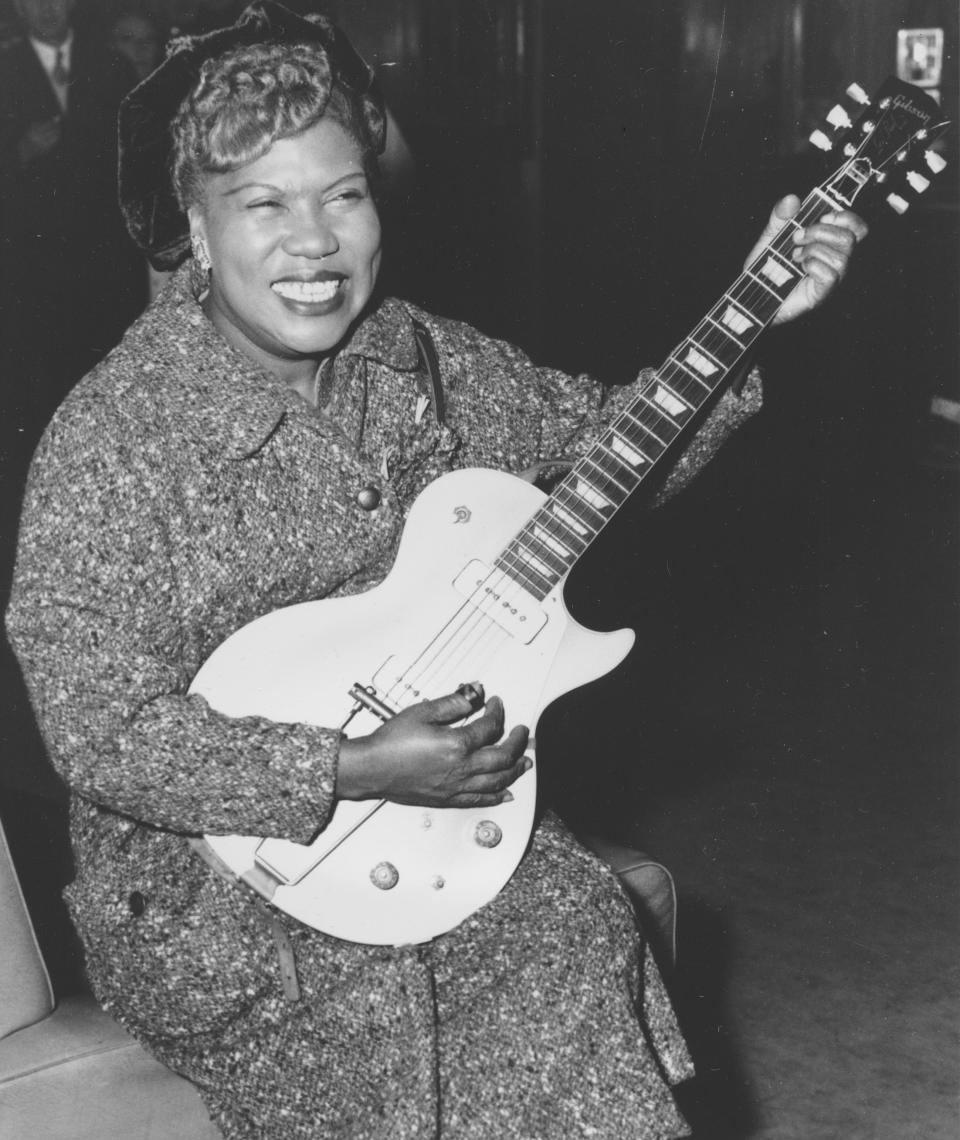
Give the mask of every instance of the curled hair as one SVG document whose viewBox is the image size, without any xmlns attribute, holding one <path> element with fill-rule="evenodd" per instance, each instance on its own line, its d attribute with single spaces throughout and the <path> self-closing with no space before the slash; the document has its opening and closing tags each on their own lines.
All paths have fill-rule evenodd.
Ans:
<svg viewBox="0 0 960 1140">
<path fill-rule="evenodd" d="M 232 171 L 262 156 L 277 140 L 297 135 L 327 116 L 340 124 L 359 145 L 368 178 L 375 187 L 378 173 L 376 140 L 383 134 L 383 114 L 373 99 L 357 93 L 331 73 L 331 62 L 324 48 L 316 43 L 298 42 L 290 43 L 263 43 L 238 47 L 202 63 L 199 80 L 181 104 L 172 124 L 172 182 L 180 208 L 185 210 L 202 199 L 203 178 L 208 174 Z"/>
</svg>

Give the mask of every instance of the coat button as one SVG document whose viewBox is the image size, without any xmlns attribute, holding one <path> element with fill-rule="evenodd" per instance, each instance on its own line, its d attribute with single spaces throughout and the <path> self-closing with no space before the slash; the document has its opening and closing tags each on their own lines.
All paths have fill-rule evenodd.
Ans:
<svg viewBox="0 0 960 1140">
<path fill-rule="evenodd" d="M 372 485 L 369 485 L 360 490 L 357 495 L 357 501 L 360 507 L 367 511 L 375 510 L 380 504 L 382 496 L 378 488 Z"/>
<path fill-rule="evenodd" d="M 136 917 L 141 917 L 146 908 L 146 900 L 144 895 L 138 891 L 134 891 L 129 895 L 128 902 L 129 908 L 132 914 Z"/>
</svg>

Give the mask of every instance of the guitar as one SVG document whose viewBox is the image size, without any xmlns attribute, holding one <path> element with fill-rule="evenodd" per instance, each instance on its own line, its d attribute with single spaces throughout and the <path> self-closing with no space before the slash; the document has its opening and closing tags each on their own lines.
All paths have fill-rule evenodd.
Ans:
<svg viewBox="0 0 960 1140">
<path fill-rule="evenodd" d="M 226 715 L 340 726 L 365 736 L 404 707 L 451 691 L 475 677 L 505 701 L 507 723 L 535 726 L 540 712 L 559 695 L 607 673 L 623 660 L 635 640 L 631 630 L 597 634 L 577 624 L 566 611 L 561 589 L 572 566 L 618 510 L 652 473 L 665 465 L 804 273 L 791 258 L 792 227 L 812 224 L 829 211 L 847 209 L 868 185 L 885 183 L 887 202 L 901 214 L 945 163 L 929 145 L 941 124 L 939 107 L 918 89 L 891 78 L 878 91 L 875 104 L 855 84 L 811 140 L 824 149 L 840 146 L 845 159 L 834 173 L 808 195 L 796 217 L 764 248 L 644 386 L 639 395 L 548 495 L 512 475 L 490 470 L 460 470 L 439 478 L 418 497 L 409 514 L 393 570 L 382 584 L 366 594 L 294 605 L 262 617 L 232 635 L 204 664 L 190 689 Z M 536 802 L 535 767 L 511 785 L 513 800 L 495 807 L 431 809 L 380 801 L 339 801 L 325 830 L 309 845 L 245 836 L 206 836 L 198 842 L 206 856 L 297 920 L 343 940 L 380 945 L 420 944 L 457 926 L 501 891 L 524 854 L 533 825 Z M 906 169 L 906 159 L 919 151 L 924 172 Z"/>
</svg>

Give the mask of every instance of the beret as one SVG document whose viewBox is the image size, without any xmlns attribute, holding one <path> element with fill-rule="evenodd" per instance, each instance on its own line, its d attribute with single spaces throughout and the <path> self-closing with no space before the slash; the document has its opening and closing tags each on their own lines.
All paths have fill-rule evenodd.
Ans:
<svg viewBox="0 0 960 1140">
<path fill-rule="evenodd" d="M 373 69 L 360 57 L 340 28 L 320 15 L 301 16 L 274 0 L 258 0 L 247 7 L 233 25 L 199 36 L 174 39 L 164 62 L 124 98 L 119 108 L 118 125 L 119 147 L 118 184 L 120 207 L 130 235 L 157 270 L 175 269 L 189 252 L 189 223 L 177 200 L 171 177 L 173 144 L 170 126 L 181 104 L 199 81 L 202 64 L 235 48 L 263 43 L 316 43 L 327 56 L 333 81 L 371 102 L 379 115 L 379 126 L 372 141 L 377 152 L 382 151 L 385 136 L 383 102 Z"/>
</svg>

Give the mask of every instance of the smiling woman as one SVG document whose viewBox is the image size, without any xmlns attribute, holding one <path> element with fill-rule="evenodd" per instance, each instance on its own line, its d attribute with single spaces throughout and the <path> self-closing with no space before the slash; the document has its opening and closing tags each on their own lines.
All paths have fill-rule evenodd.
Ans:
<svg viewBox="0 0 960 1140">
<path fill-rule="evenodd" d="M 121 202 L 131 232 L 157 268 L 177 271 L 114 352 L 72 391 L 49 427 L 32 465 L 8 624 L 52 762 L 70 787 L 76 876 L 67 894 L 97 998 L 163 1062 L 195 1082 L 222 1133 L 238 1140 L 565 1138 L 662 1140 L 687 1134 L 670 1087 L 690 1074 L 689 1058 L 647 941 L 614 874 L 545 811 L 504 889 L 453 928 L 418 946 L 342 941 L 266 902 L 214 860 L 199 836 L 262 836 L 307 845 L 328 828 L 342 800 L 385 800 L 415 807 L 419 832 L 433 826 L 433 811 L 516 806 L 532 765 L 527 727 L 507 724 L 500 697 L 482 693 L 483 676 L 426 680 L 398 710 L 357 684 L 364 705 L 387 712 L 366 736 L 303 716 L 225 715 L 191 687 L 219 644 L 257 618 L 296 603 L 353 595 L 384 581 L 397 554 L 402 524 L 417 495 L 440 475 L 471 467 L 518 473 L 557 456 L 580 456 L 639 394 L 644 378 L 605 400 L 598 383 L 535 366 L 516 348 L 377 292 L 381 234 L 374 193 L 385 119 L 373 75 L 334 26 L 262 0 L 229 29 L 177 43 L 163 65 L 128 96 L 121 113 Z M 708 409 L 666 488 L 675 491 L 760 404 L 756 377 Z M 842 272 L 858 223 L 849 219 L 798 236 L 798 257 L 823 294 Z M 583 478 L 581 506 L 567 505 L 528 570 L 542 574 L 612 504 Z M 318 664 L 283 653 L 251 663 L 259 683 L 314 682 Z M 397 871 L 378 854 L 361 885 L 365 900 L 396 887 Z M 612 435 L 610 455 L 628 473 L 654 445 Z M 487 822 L 469 842 L 495 849 L 500 828 Z M 310 648 L 323 661 L 341 652 L 331 636 Z M 378 627 L 371 677 L 390 652 Z M 468 524 L 472 512 L 457 501 L 443 520 Z M 663 427 L 683 406 L 664 391 Z"/>
<path fill-rule="evenodd" d="M 202 307 L 224 337 L 305 397 L 315 401 L 316 362 L 338 345 L 369 302 L 375 285 L 380 256 L 380 226 L 373 195 L 377 169 L 376 150 L 383 138 L 383 121 L 376 106 L 349 99 L 342 88 L 331 85 L 328 59 L 304 44 L 241 47 L 203 65 L 200 81 L 181 107 L 172 127 L 174 142 L 173 181 L 179 203 L 189 218 L 192 243 L 212 272 Z"/>
</svg>

